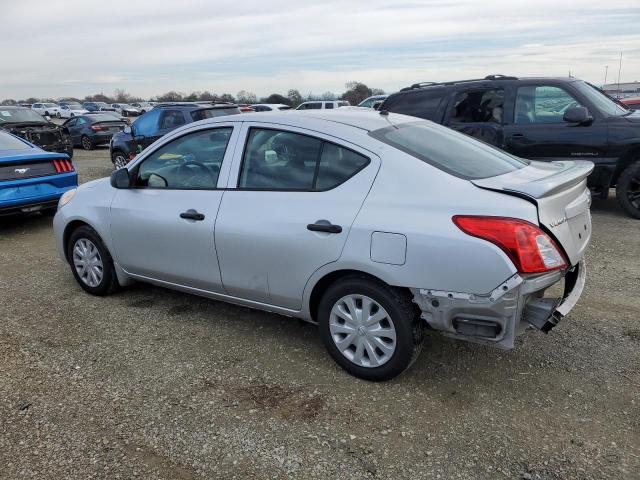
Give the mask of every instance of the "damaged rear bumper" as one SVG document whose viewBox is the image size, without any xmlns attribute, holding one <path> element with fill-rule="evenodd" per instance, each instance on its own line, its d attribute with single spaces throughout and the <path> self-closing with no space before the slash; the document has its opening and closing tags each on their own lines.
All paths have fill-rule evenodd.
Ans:
<svg viewBox="0 0 640 480">
<path fill-rule="evenodd" d="M 507 349 L 513 348 L 516 336 L 530 325 L 546 333 L 553 328 L 570 312 L 580 297 L 584 287 L 586 275 L 584 260 L 565 272 L 556 271 L 537 276 L 523 276 L 516 274 L 488 294 L 476 294 L 420 289 L 412 289 L 414 301 L 419 307 L 422 313 L 421 317 L 433 328 L 448 336 Z M 562 296 L 548 298 L 544 296 L 545 291 L 563 278 L 564 272 L 565 288 Z"/>
</svg>

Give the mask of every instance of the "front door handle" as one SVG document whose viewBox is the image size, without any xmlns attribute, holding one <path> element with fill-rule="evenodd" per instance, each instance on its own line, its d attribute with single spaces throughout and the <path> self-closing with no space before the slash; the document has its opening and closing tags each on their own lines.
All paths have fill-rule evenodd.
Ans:
<svg viewBox="0 0 640 480">
<path fill-rule="evenodd" d="M 524 138 L 525 136 L 524 134 L 520 133 L 514 133 L 509 137 L 512 138 L 517 139 Z"/>
<path fill-rule="evenodd" d="M 180 213 L 180 218 L 192 220 L 197 221 L 201 221 L 205 219 L 205 215 L 201 213 L 200 213 L 193 209 L 190 209 L 185 212 Z"/>
<path fill-rule="evenodd" d="M 311 231 L 338 234 L 342 232 L 342 227 L 339 225 L 334 225 L 330 223 L 321 223 L 317 222 L 317 223 L 307 225 L 307 229 Z"/>
</svg>

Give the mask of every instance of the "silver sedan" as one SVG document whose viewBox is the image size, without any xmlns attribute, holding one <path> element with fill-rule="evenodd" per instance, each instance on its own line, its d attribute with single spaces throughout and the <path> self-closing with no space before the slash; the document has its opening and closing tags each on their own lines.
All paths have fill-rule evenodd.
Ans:
<svg viewBox="0 0 640 480">
<path fill-rule="evenodd" d="M 64 194 L 53 223 L 60 254 L 83 290 L 101 296 L 137 281 L 295 317 L 318 324 L 322 340 L 335 361 L 353 375 L 370 380 L 389 380 L 409 367 L 420 351 L 426 328 L 455 338 L 512 349 L 515 337 L 529 325 L 547 333 L 567 314 L 581 295 L 585 278 L 583 256 L 591 235 L 590 196 L 585 180 L 594 166 L 589 162 L 570 161 L 545 163 L 525 161 L 441 126 L 411 117 L 355 108 L 330 111 L 256 113 L 203 120 L 175 130 L 154 143 L 125 168 Z M 545 296 L 546 289 L 564 279 L 563 295 Z"/>
</svg>

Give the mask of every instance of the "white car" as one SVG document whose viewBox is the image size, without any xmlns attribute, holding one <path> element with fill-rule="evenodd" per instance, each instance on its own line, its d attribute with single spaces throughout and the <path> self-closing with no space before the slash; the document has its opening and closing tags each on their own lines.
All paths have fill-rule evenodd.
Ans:
<svg viewBox="0 0 640 480">
<path fill-rule="evenodd" d="M 31 109 L 44 116 L 56 116 L 59 111 L 59 106 L 54 103 L 34 103 L 31 107 Z"/>
<path fill-rule="evenodd" d="M 110 107 L 114 108 L 116 112 L 125 117 L 130 116 L 137 116 L 141 115 L 141 110 L 128 104 L 122 103 L 113 103 Z"/>
<path fill-rule="evenodd" d="M 346 107 L 351 105 L 348 101 L 337 100 L 332 101 L 313 101 L 305 102 L 299 105 L 295 110 L 306 110 L 329 109 L 336 109 L 340 107 Z"/>
<path fill-rule="evenodd" d="M 254 111 L 256 112 L 279 111 L 289 110 L 292 108 L 288 105 L 282 104 L 255 104 L 251 105 Z"/>
<path fill-rule="evenodd" d="M 358 108 L 331 111 L 255 113 L 217 117 L 187 124 L 168 133 L 111 176 L 84 184 L 62 196 L 53 222 L 58 250 L 80 286 L 90 294 L 105 295 L 136 280 L 215 299 L 296 317 L 319 325 L 320 336 L 332 357 L 351 374 L 371 380 L 390 379 L 409 367 L 418 355 L 427 327 L 450 337 L 509 349 L 529 324 L 547 333 L 565 317 L 580 298 L 585 283 L 584 253 L 591 236 L 590 196 L 585 180 L 594 168 L 590 161 L 536 162 L 520 159 L 449 128 L 409 116 Z M 564 279 L 564 293 L 544 291 Z"/>
<path fill-rule="evenodd" d="M 56 113 L 57 118 L 65 118 L 65 119 L 86 114 L 90 112 L 83 108 L 81 104 L 77 103 L 69 103 L 60 106 L 57 115 Z"/>
<path fill-rule="evenodd" d="M 133 107 L 139 110 L 141 114 L 143 114 L 153 109 L 155 105 L 151 103 L 153 102 L 136 102 L 129 104 Z"/>
</svg>

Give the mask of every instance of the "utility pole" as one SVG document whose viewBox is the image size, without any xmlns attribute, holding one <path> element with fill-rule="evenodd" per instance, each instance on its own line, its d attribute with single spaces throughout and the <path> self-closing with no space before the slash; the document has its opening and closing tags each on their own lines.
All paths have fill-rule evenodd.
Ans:
<svg viewBox="0 0 640 480">
<path fill-rule="evenodd" d="M 622 52 L 620 52 L 619 69 L 617 81 L 617 84 L 618 98 L 620 94 L 620 79 L 622 60 Z"/>
<path fill-rule="evenodd" d="M 605 71 L 604 82 L 603 86 L 606 85 L 607 81 L 608 65 L 605 66 Z"/>
</svg>

